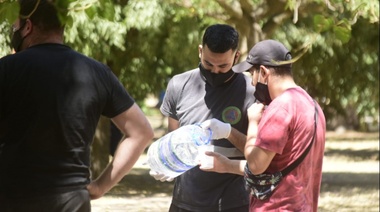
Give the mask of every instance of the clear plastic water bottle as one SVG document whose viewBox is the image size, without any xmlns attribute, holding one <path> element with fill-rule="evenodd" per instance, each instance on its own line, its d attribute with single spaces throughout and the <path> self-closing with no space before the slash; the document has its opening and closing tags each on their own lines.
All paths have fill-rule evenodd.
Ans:
<svg viewBox="0 0 380 212">
<path fill-rule="evenodd" d="M 189 125 L 183 126 L 167 134 L 151 144 L 148 150 L 147 157 L 148 155 L 148 164 L 152 170 L 157 172 L 162 173 L 173 178 L 178 176 L 197 165 L 198 147 L 204 145 L 209 145 L 211 140 L 211 136 L 212 134 L 211 130 L 205 130 L 198 125 L 194 124 L 195 125 Z"/>
</svg>

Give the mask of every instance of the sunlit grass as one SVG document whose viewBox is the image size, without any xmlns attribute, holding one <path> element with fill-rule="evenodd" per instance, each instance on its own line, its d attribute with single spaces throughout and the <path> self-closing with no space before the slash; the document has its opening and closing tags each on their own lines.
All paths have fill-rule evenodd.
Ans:
<svg viewBox="0 0 380 212">
<path fill-rule="evenodd" d="M 320 212 L 339 211 L 366 212 L 379 211 L 379 190 L 378 185 L 368 186 L 353 186 L 327 185 L 326 184 L 322 186 L 319 202 L 319 208 L 318 206 Z"/>
</svg>

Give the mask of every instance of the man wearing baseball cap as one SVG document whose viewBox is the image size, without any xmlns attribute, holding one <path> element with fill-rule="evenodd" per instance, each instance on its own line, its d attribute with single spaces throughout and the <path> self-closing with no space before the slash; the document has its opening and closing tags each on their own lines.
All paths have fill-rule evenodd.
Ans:
<svg viewBox="0 0 380 212">
<path fill-rule="evenodd" d="M 260 65 L 273 68 L 284 70 L 283 72 L 287 72 L 291 75 L 291 54 L 289 50 L 281 43 L 277 41 L 273 40 L 266 40 L 258 43 L 251 49 L 248 56 L 246 60 L 238 64 L 233 67 L 233 71 L 238 73 L 246 71 L 250 71 L 254 69 L 258 71 L 260 70 Z M 271 98 L 268 92 L 267 86 L 260 82 L 256 84 L 256 88 L 255 97 L 261 102 L 266 105 L 267 105 L 271 102 Z"/>
<path fill-rule="evenodd" d="M 245 146 L 244 153 L 247 162 L 244 173 L 247 184 L 251 189 L 250 211 L 268 211 L 272 210 L 283 211 L 317 211 L 322 173 L 322 163 L 324 151 L 326 126 L 324 114 L 317 102 L 302 88 L 295 83 L 292 74 L 292 63 L 290 51 L 280 42 L 273 40 L 264 40 L 256 44 L 250 51 L 245 61 L 233 66 L 233 72 L 250 72 L 252 76 L 252 85 L 256 87 L 254 95 L 260 103 L 253 104 L 248 110 L 249 125 L 247 135 L 247 142 Z M 261 179 L 259 174 L 267 174 L 272 176 L 282 170 L 281 176 L 273 179 L 277 181 L 277 187 L 272 187 L 272 191 L 261 197 L 254 180 Z M 287 173 L 283 172 L 288 166 Z"/>
</svg>

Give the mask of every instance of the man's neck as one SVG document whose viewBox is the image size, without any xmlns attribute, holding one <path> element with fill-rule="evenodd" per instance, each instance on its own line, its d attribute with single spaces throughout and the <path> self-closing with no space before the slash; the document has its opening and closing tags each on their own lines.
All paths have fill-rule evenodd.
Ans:
<svg viewBox="0 0 380 212">
<path fill-rule="evenodd" d="M 25 41 L 27 45 L 27 47 L 29 47 L 40 44 L 49 43 L 63 44 L 63 35 L 60 33 L 35 33 L 37 34 L 33 34 L 27 39 L 25 39 Z"/>
<path fill-rule="evenodd" d="M 272 98 L 273 99 L 280 95 L 288 89 L 297 87 L 297 84 L 295 83 L 293 79 L 288 77 L 284 78 L 278 77 L 275 82 L 271 83 L 272 86 L 269 86 L 269 91 Z"/>
</svg>

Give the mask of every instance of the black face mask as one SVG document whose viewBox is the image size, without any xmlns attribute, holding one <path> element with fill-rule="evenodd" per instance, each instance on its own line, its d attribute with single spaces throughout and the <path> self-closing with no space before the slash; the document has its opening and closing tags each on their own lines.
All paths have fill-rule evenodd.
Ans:
<svg viewBox="0 0 380 212">
<path fill-rule="evenodd" d="M 215 74 L 217 73 L 212 73 L 211 71 L 204 68 L 200 62 L 199 67 L 201 73 L 205 78 L 206 80 L 211 86 L 216 87 L 221 85 L 227 81 L 229 79 L 236 73 L 231 69 L 225 73 L 221 73 Z"/>
<path fill-rule="evenodd" d="M 26 23 L 26 21 L 18 30 L 14 31 L 11 39 L 11 47 L 16 51 L 14 52 L 19 52 L 23 41 L 26 36 L 24 37 L 21 36 L 21 34 L 20 30 L 22 30 Z"/>
<path fill-rule="evenodd" d="M 270 104 L 272 100 L 269 93 L 268 86 L 265 84 L 257 82 L 256 87 L 255 85 L 255 90 L 254 95 L 257 100 L 265 105 L 269 105 Z"/>
<path fill-rule="evenodd" d="M 265 84 L 259 82 L 260 78 L 260 71 L 259 73 L 259 77 L 256 86 L 255 85 L 255 90 L 254 95 L 257 100 L 265 105 L 269 105 L 270 104 L 272 100 L 270 96 L 268 86 Z"/>
</svg>

